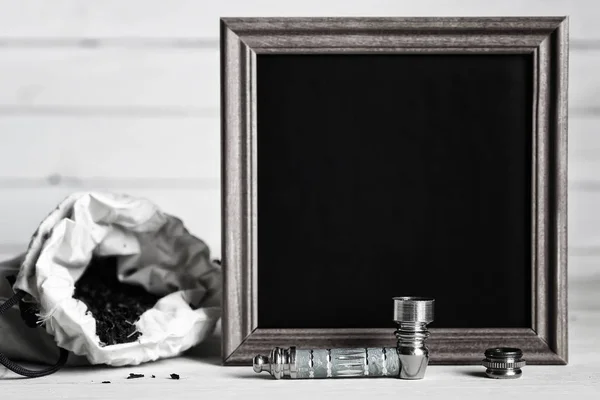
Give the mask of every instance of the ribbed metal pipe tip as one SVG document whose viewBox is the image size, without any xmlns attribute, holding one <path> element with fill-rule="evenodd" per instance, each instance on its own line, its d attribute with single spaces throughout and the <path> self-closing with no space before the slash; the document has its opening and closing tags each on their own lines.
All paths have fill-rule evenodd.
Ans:
<svg viewBox="0 0 600 400">
<path fill-rule="evenodd" d="M 416 322 L 429 323 L 434 320 L 434 305 L 435 301 L 433 298 L 421 297 L 393 297 L 394 305 L 394 321 L 399 322 Z"/>
<path fill-rule="evenodd" d="M 493 348 L 485 350 L 485 358 L 482 362 L 482 365 L 486 367 L 486 374 L 489 378 L 500 379 L 515 379 L 521 377 L 522 373 L 521 368 L 525 366 L 526 362 L 522 359 L 523 353 L 519 348 L 509 348 L 501 347 L 499 348 Z"/>
</svg>

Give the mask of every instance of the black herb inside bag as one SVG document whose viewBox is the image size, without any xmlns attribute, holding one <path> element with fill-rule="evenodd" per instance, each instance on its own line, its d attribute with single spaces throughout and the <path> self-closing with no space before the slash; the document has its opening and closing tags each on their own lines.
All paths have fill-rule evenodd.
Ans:
<svg viewBox="0 0 600 400">
<path fill-rule="evenodd" d="M 110 345 L 133 342 L 137 340 L 141 334 L 134 325 L 141 315 L 147 310 L 153 307 L 160 298 L 147 292 L 144 288 L 119 282 L 117 278 L 117 257 L 94 257 L 82 277 L 76 282 L 74 298 L 78 299 L 85 303 L 96 321 L 96 332 L 100 339 L 100 345 Z"/>
</svg>

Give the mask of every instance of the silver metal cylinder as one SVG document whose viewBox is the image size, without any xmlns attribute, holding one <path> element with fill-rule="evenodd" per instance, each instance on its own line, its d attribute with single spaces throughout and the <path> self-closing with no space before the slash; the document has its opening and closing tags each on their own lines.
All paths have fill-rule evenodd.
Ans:
<svg viewBox="0 0 600 400">
<path fill-rule="evenodd" d="M 254 358 L 253 367 L 255 372 L 267 371 L 277 379 L 285 378 L 296 379 L 342 378 L 377 377 L 398 377 L 400 369 L 398 354 L 395 348 L 349 348 L 327 349 L 305 349 L 299 350 L 294 347 L 284 349 L 276 347 L 271 352 L 269 357 L 259 355 Z"/>
<path fill-rule="evenodd" d="M 429 360 L 429 351 L 425 344 L 426 341 L 429 336 L 427 325 L 433 321 L 434 317 L 434 299 L 430 298 L 416 297 L 397 297 L 393 299 L 394 301 L 394 319 L 398 327 L 395 333 L 397 338 L 397 347 L 401 368 L 399 377 L 402 379 L 423 379 Z"/>
<path fill-rule="evenodd" d="M 522 373 L 522 369 L 526 364 L 525 360 L 522 359 L 523 354 L 521 350 L 517 348 L 493 348 L 485 350 L 485 358 L 482 362 L 482 365 L 486 367 L 486 373 L 487 377 L 495 379 L 515 379 L 521 377 Z"/>
</svg>

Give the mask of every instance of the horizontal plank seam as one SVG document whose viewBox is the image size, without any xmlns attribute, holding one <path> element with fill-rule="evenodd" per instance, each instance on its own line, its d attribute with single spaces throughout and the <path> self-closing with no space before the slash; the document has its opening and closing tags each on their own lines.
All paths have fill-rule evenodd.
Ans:
<svg viewBox="0 0 600 400">
<path fill-rule="evenodd" d="M 93 37 L 72 38 L 50 37 L 2 37 L 0 40 L 0 49 L 5 48 L 78 48 L 91 50 L 95 49 L 116 47 L 120 48 L 165 49 L 163 48 L 184 49 L 203 49 L 218 50 L 219 46 L 219 37 L 187 38 L 183 37 L 175 38 L 152 38 L 118 37 L 105 38 Z"/>
<path fill-rule="evenodd" d="M 185 190 L 194 189 L 203 190 L 207 189 L 216 190 L 220 189 L 220 180 L 217 169 L 214 177 L 198 178 L 179 178 L 175 177 L 159 178 L 133 177 L 84 177 L 68 176 L 57 174 L 52 174 L 46 177 L 0 177 L 0 190 L 25 189 L 62 188 L 79 189 L 91 189 L 103 187 L 113 189 L 125 188 L 128 189 L 180 189 Z"/>
<path fill-rule="evenodd" d="M 194 178 L 166 177 L 162 178 L 148 177 L 87 177 L 63 175 L 59 173 L 38 177 L 0 176 L 0 190 L 23 189 L 66 188 L 80 189 L 104 187 L 111 188 L 150 189 L 220 189 L 221 181 L 216 168 L 214 176 Z M 600 192 L 600 181 L 570 180 L 569 187 L 570 192 L 589 193 L 595 193 Z"/>
<path fill-rule="evenodd" d="M 600 245 L 595 246 L 577 246 L 569 247 L 569 257 L 586 257 L 595 258 L 600 256 Z M 16 250 L 18 251 L 27 247 L 27 242 L 20 243 L 16 243 L 0 242 L 0 252 L 12 252 Z"/>
<path fill-rule="evenodd" d="M 82 106 L 60 105 L 0 105 L 0 117 L 39 115 L 48 116 L 69 116 L 92 117 L 134 118 L 141 117 L 161 118 L 165 117 L 184 118 L 219 118 L 220 115 L 218 106 L 212 107 L 199 107 L 147 106 Z M 571 118 L 582 117 L 595 117 L 600 116 L 600 107 L 591 106 L 589 107 L 570 107 L 569 111 Z M 215 93 L 215 99 L 218 97 Z"/>
<path fill-rule="evenodd" d="M 4 48 L 30 48 L 34 49 L 45 48 L 79 48 L 89 50 L 107 48 L 130 48 L 153 49 L 198 49 L 219 50 L 219 37 L 191 38 L 146 38 L 124 37 L 101 38 L 97 37 L 68 38 L 54 37 L 29 37 L 25 38 L 19 37 L 5 37 L 0 39 L 0 50 Z M 570 43 L 571 50 L 600 50 L 600 39 L 576 38 L 571 38 Z"/>
<path fill-rule="evenodd" d="M 0 105 L 0 117 L 39 115 L 48 116 L 68 116 L 91 117 L 134 118 L 140 117 L 161 118 L 167 117 L 184 118 L 215 118 L 219 117 L 219 109 L 217 106 L 213 107 L 175 107 L 167 106 L 163 107 L 159 106 L 84 106 L 40 105 Z M 217 96 L 215 93 L 215 100 Z"/>
</svg>

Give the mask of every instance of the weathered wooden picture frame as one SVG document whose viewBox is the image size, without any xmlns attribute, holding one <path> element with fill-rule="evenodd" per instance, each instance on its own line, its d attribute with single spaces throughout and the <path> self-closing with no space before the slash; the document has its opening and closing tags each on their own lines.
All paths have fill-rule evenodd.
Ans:
<svg viewBox="0 0 600 400">
<path fill-rule="evenodd" d="M 504 344 L 522 348 L 529 364 L 567 364 L 567 102 L 568 20 L 563 17 L 525 17 L 520 18 L 226 18 L 221 20 L 222 128 L 222 167 L 223 259 L 224 271 L 223 362 L 227 365 L 249 365 L 256 354 L 268 352 L 273 346 L 290 345 L 312 348 L 362 346 L 394 346 L 395 339 L 390 329 L 265 329 L 258 325 L 258 274 L 260 256 L 258 252 L 257 177 L 257 54 L 531 54 L 533 58 L 533 116 L 531 182 L 531 328 L 432 329 L 428 343 L 432 364 L 471 364 L 480 362 L 484 349 Z"/>
</svg>

